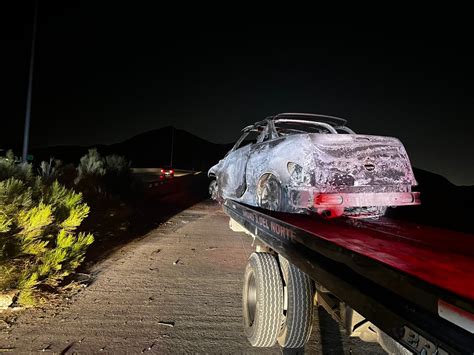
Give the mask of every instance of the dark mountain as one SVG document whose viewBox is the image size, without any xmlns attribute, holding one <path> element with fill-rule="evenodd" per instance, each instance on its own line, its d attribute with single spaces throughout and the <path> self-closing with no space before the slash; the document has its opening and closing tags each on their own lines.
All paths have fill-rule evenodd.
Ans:
<svg viewBox="0 0 474 355">
<path fill-rule="evenodd" d="M 123 142 L 109 146 L 104 148 L 104 154 L 116 154 L 125 156 L 130 159 L 134 167 L 153 167 L 167 165 L 182 169 L 199 170 L 206 170 L 225 155 L 227 151 L 227 146 L 212 143 L 187 132 L 170 126 L 140 134 Z"/>
<path fill-rule="evenodd" d="M 43 160 L 48 160 L 52 157 L 62 160 L 65 163 L 72 163 L 77 164 L 80 158 L 87 153 L 88 149 L 96 147 L 101 155 L 115 154 L 124 156 L 132 162 L 132 167 L 154 167 L 167 166 L 171 165 L 176 168 L 194 170 L 206 170 L 224 156 L 228 150 L 232 147 L 232 144 L 227 145 L 215 144 L 207 141 L 185 131 L 169 126 L 140 134 L 120 143 L 109 145 L 98 145 L 90 147 L 70 146 L 62 146 L 39 148 L 32 150 L 35 162 L 39 162 Z"/>
</svg>

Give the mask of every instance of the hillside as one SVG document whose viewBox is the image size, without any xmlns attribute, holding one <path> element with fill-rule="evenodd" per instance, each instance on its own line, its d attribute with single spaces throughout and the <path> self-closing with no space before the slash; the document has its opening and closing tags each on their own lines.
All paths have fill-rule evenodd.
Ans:
<svg viewBox="0 0 474 355">
<path fill-rule="evenodd" d="M 124 156 L 132 162 L 132 167 L 155 167 L 171 165 L 177 168 L 195 170 L 206 170 L 225 155 L 232 145 L 228 145 L 214 144 L 185 131 L 168 126 L 143 133 L 122 142 L 110 145 L 97 145 L 92 147 L 70 146 L 59 146 L 34 149 L 32 151 L 36 162 L 47 160 L 51 157 L 62 160 L 65 163 L 77 163 L 82 155 L 87 154 L 87 150 L 94 147 L 103 155 L 116 154 Z M 171 163 L 171 151 L 172 153 L 172 165 Z"/>
</svg>

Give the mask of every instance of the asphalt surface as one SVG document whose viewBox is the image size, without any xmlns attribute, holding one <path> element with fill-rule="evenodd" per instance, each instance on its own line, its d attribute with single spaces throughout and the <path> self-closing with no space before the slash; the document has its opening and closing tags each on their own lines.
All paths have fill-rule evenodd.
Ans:
<svg viewBox="0 0 474 355">
<path fill-rule="evenodd" d="M 203 201 L 179 213 L 141 239 L 125 245 L 92 269 L 96 281 L 59 306 L 22 312 L 11 327 L 0 328 L 0 353 L 28 353 L 32 352 L 75 353 L 251 353 L 281 353 L 280 348 L 262 349 L 251 348 L 243 334 L 241 310 L 241 294 L 243 273 L 249 256 L 255 248 L 251 246 L 251 239 L 243 234 L 232 232 L 228 226 L 228 218 L 216 204 L 210 201 Z M 322 310 L 316 310 L 312 336 L 304 352 L 311 354 L 385 354 L 377 344 L 368 344 L 354 338 L 348 338 L 343 330 Z"/>
</svg>

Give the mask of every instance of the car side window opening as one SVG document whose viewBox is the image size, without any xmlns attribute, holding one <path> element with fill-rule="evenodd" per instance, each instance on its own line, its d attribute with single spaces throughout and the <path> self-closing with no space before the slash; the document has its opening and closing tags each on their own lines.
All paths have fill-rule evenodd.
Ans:
<svg viewBox="0 0 474 355">
<path fill-rule="evenodd" d="M 255 129 L 250 131 L 245 138 L 241 143 L 236 149 L 238 149 L 250 144 L 254 144 L 257 143 L 259 136 L 260 138 L 261 133 L 260 131 Z"/>
<path fill-rule="evenodd" d="M 245 146 L 251 144 L 257 143 L 257 141 L 260 141 L 259 138 L 262 132 L 261 132 L 263 128 L 262 127 L 258 127 L 247 131 L 241 136 L 229 153 Z"/>
</svg>

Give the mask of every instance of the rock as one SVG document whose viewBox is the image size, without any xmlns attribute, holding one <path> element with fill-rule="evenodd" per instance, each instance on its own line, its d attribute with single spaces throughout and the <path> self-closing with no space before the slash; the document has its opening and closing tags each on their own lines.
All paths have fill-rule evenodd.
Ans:
<svg viewBox="0 0 474 355">
<path fill-rule="evenodd" d="M 4 310 L 8 308 L 13 302 L 14 299 L 16 295 L 16 292 L 12 291 L 8 291 L 10 292 L 4 292 L 0 293 L 0 310 Z"/>
</svg>

